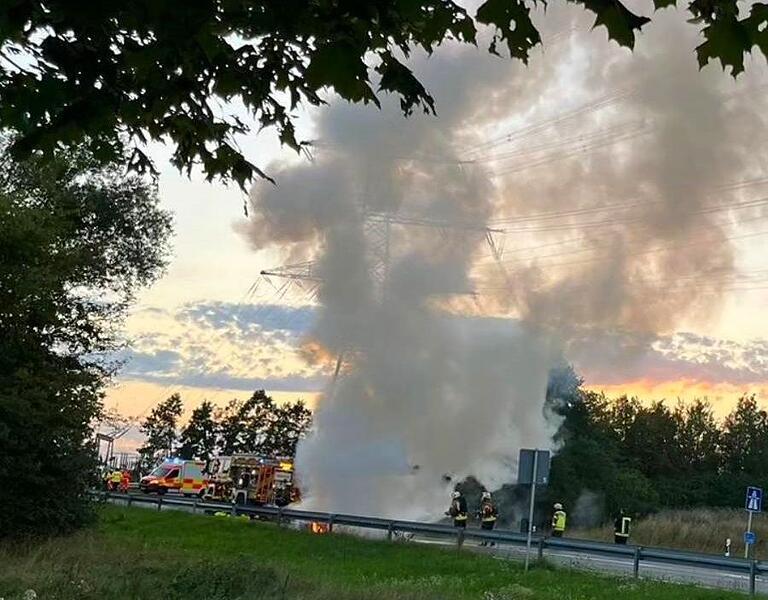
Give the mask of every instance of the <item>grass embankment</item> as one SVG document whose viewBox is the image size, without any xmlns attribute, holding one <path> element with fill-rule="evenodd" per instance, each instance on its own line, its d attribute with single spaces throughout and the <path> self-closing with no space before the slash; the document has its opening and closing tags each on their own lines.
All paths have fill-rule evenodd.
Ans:
<svg viewBox="0 0 768 600">
<path fill-rule="evenodd" d="M 526 574 L 519 563 L 469 553 L 405 543 L 401 544 L 365 540 L 343 535 L 318 536 L 259 523 L 178 513 L 104 507 L 98 527 L 69 537 L 33 544 L 0 547 L 0 596 L 8 600 L 21 598 L 26 590 L 33 589 L 40 600 L 130 600 L 235 600 L 239 599 L 280 600 L 409 600 L 413 599 L 534 600 L 668 600 L 726 600 L 743 598 L 741 594 L 667 584 L 610 579 L 584 573 L 538 567 Z"/>
<path fill-rule="evenodd" d="M 725 539 L 730 538 L 732 556 L 744 556 L 743 536 L 747 522 L 747 514 L 744 510 L 730 509 L 702 509 L 685 511 L 664 511 L 633 523 L 631 542 L 639 545 L 663 547 L 720 554 L 724 552 Z M 752 529 L 757 533 L 757 543 L 753 549 L 753 557 L 760 559 L 768 559 L 768 520 L 762 515 L 755 515 Z M 568 533 L 574 537 L 606 541 L 613 541 L 613 524 L 600 528 L 585 530 L 574 530 Z"/>
</svg>

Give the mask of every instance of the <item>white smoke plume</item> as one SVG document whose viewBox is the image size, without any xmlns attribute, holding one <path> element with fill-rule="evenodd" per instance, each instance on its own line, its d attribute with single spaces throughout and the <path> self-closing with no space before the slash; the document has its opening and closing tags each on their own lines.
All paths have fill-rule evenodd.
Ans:
<svg viewBox="0 0 768 600">
<path fill-rule="evenodd" d="M 403 121 L 394 102 L 385 102 L 382 111 L 335 102 L 319 112 L 316 159 L 277 171 L 278 185 L 260 184 L 253 190 L 249 238 L 255 247 L 278 246 L 289 260 L 313 260 L 320 310 L 308 344 L 312 360 L 344 359 L 339 383 L 327 391 L 316 412 L 314 433 L 300 445 L 297 464 L 309 504 L 318 509 L 409 518 L 438 517 L 454 481 L 472 474 L 491 490 L 513 479 L 519 447 L 549 447 L 553 428 L 542 412 L 549 370 L 571 346 L 587 343 L 589 328 L 628 331 L 641 343 L 647 333 L 669 330 L 690 314 L 706 314 L 718 305 L 717 283 L 707 286 L 707 275 L 732 273 L 733 257 L 720 213 L 710 211 L 724 185 L 749 173 L 748 149 L 738 143 L 744 131 L 764 128 L 757 112 L 727 79 L 710 70 L 698 73 L 692 52 L 696 33 L 679 13 L 661 13 L 632 56 L 603 40 L 603 32 L 590 32 L 586 16 L 571 8 L 551 9 L 541 20 L 547 51 L 536 55 L 528 68 L 472 48 L 443 47 L 434 57 L 417 59 L 416 72 L 438 99 L 438 117 L 417 115 Z M 483 226 L 506 229 L 503 270 L 492 257 Z M 701 276 L 706 294 L 679 293 L 672 279 Z M 505 326 L 478 316 L 488 312 L 516 318 Z M 412 224 L 381 224 L 381 215 L 408 216 Z M 480 309 L 463 293 L 474 290 L 479 294 Z"/>
</svg>

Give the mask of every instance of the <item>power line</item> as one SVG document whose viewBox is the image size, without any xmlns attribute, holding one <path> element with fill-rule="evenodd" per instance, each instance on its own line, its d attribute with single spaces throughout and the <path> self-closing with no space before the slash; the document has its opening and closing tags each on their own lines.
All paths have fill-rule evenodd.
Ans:
<svg viewBox="0 0 768 600">
<path fill-rule="evenodd" d="M 583 207 L 565 210 L 546 211 L 513 217 L 498 217 L 488 221 L 493 224 L 520 223 L 532 221 L 555 219 L 585 214 L 598 213 L 613 210 L 622 210 L 666 203 L 666 200 L 644 200 Z M 714 191 L 733 191 L 755 186 L 768 184 L 768 177 L 761 177 L 748 180 L 737 181 L 714 187 Z"/>
<path fill-rule="evenodd" d="M 702 244 L 710 244 L 714 242 L 730 241 L 755 237 L 768 234 L 768 230 L 733 236 L 728 236 L 715 240 L 704 240 L 684 244 L 666 245 L 653 248 L 637 252 L 626 253 L 625 256 L 637 256 L 655 253 L 670 249 L 681 248 L 685 248 Z M 597 262 L 614 258 L 616 254 L 609 254 L 600 256 L 577 260 L 558 263 L 551 263 L 546 265 L 547 268 L 552 268 Z M 549 255 L 548 257 L 560 256 L 564 253 L 553 255 Z M 522 272 L 523 269 L 519 269 L 512 272 Z M 506 263 L 511 261 L 502 261 Z"/>
<path fill-rule="evenodd" d="M 562 113 L 558 116 L 514 129 L 506 133 L 471 147 L 462 149 L 462 153 L 473 154 L 481 150 L 518 140 L 532 134 L 591 112 L 596 111 L 616 103 L 634 94 L 635 90 L 630 88 L 629 90 L 619 91 L 612 94 L 608 94 L 569 111 Z"/>
<path fill-rule="evenodd" d="M 602 220 L 548 225 L 537 227 L 518 228 L 514 229 L 504 228 L 503 233 L 508 234 L 553 232 L 560 231 L 568 231 L 576 228 L 580 230 L 635 223 L 646 222 L 646 218 L 641 216 L 629 216 L 624 218 L 616 217 Z M 736 210 L 761 207 L 768 204 L 768 196 L 744 201 L 703 207 L 697 210 L 688 211 L 686 215 L 703 215 Z M 665 203 L 665 201 L 649 201 L 649 204 Z"/>
</svg>

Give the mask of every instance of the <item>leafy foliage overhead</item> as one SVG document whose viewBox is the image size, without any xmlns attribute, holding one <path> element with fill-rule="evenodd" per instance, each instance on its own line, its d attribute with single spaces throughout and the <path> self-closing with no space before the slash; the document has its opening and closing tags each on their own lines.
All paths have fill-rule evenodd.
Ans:
<svg viewBox="0 0 768 600">
<path fill-rule="evenodd" d="M 122 156 L 127 143 L 131 148 L 130 167 L 141 172 L 155 168 L 141 147 L 153 139 L 174 144 L 173 164 L 186 171 L 199 163 L 207 177 L 234 181 L 243 187 L 255 177 L 268 176 L 243 156 L 236 143 L 236 135 L 248 132 L 251 125 L 226 112 L 225 102 L 244 104 L 260 127 L 275 127 L 283 143 L 299 151 L 304 144 L 296 137 L 294 119 L 298 106 L 323 104 L 322 90 L 332 91 L 348 101 L 378 104 L 377 92 L 398 96 L 404 114 L 418 109 L 434 113 L 436 102 L 405 63 L 414 47 L 430 52 L 447 39 L 476 44 L 476 23 L 490 26 L 494 32 L 489 50 L 497 54 L 502 43 L 511 56 L 526 62 L 530 51 L 541 39 L 529 13 L 538 0 L 485 0 L 473 16 L 452 0 L 193 0 L 182 4 L 169 0 L 134 0 L 130 2 L 73 2 L 69 0 L 11 0 L 0 5 L 0 126 L 20 134 L 13 148 L 16 156 L 28 156 L 34 149 L 50 155 L 57 146 L 87 140 L 94 155 L 106 161 Z M 743 70 L 743 56 L 757 46 L 765 55 L 768 50 L 768 4 L 754 3 L 748 16 L 740 16 L 735 0 L 693 0 L 687 7 L 703 28 L 704 42 L 696 49 L 701 66 L 716 59 L 735 74 Z M 571 0 L 595 14 L 595 25 L 605 27 L 611 39 L 632 48 L 637 31 L 651 19 L 633 13 L 619 0 Z M 657 8 L 673 5 L 676 0 L 654 0 Z"/>
</svg>

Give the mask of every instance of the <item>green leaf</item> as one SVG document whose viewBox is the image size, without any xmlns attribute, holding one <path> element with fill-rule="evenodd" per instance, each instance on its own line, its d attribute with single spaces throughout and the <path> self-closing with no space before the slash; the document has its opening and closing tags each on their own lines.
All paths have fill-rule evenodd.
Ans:
<svg viewBox="0 0 768 600">
<path fill-rule="evenodd" d="M 379 104 L 368 82 L 367 68 L 361 58 L 360 50 L 343 41 L 327 43 L 317 48 L 310 56 L 310 62 L 305 74 L 306 81 L 309 86 L 316 90 L 326 86 L 334 89 L 339 95 L 348 100 L 356 102 L 373 102 Z"/>
<path fill-rule="evenodd" d="M 497 55 L 497 44 L 500 40 L 505 42 L 511 56 L 527 63 L 530 49 L 541 42 L 540 35 L 530 19 L 530 10 L 523 0 L 486 0 L 478 9 L 476 17 L 479 22 L 495 26 L 497 30 L 488 50 Z"/>
<path fill-rule="evenodd" d="M 733 75 L 737 75 L 744 70 L 744 54 L 752 48 L 752 42 L 749 30 L 744 23 L 733 17 L 727 19 L 719 19 L 714 21 L 703 30 L 706 41 L 696 48 L 697 57 L 700 67 L 705 66 L 711 60 L 718 58 L 724 70 L 730 67 Z"/>
<path fill-rule="evenodd" d="M 633 48 L 635 41 L 635 32 L 640 31 L 643 26 L 651 20 L 647 17 L 636 15 L 628 9 L 618 0 L 576 0 L 597 16 L 593 27 L 604 26 L 608 33 L 609 38 L 626 47 Z"/>
<path fill-rule="evenodd" d="M 406 115 L 410 114 L 415 106 L 420 105 L 424 107 L 425 112 L 435 113 L 434 99 L 429 95 L 424 87 L 408 68 L 399 61 L 389 52 L 385 52 L 381 56 L 382 61 L 376 70 L 381 76 L 379 89 L 387 92 L 400 94 L 401 100 L 401 108 Z"/>
</svg>

